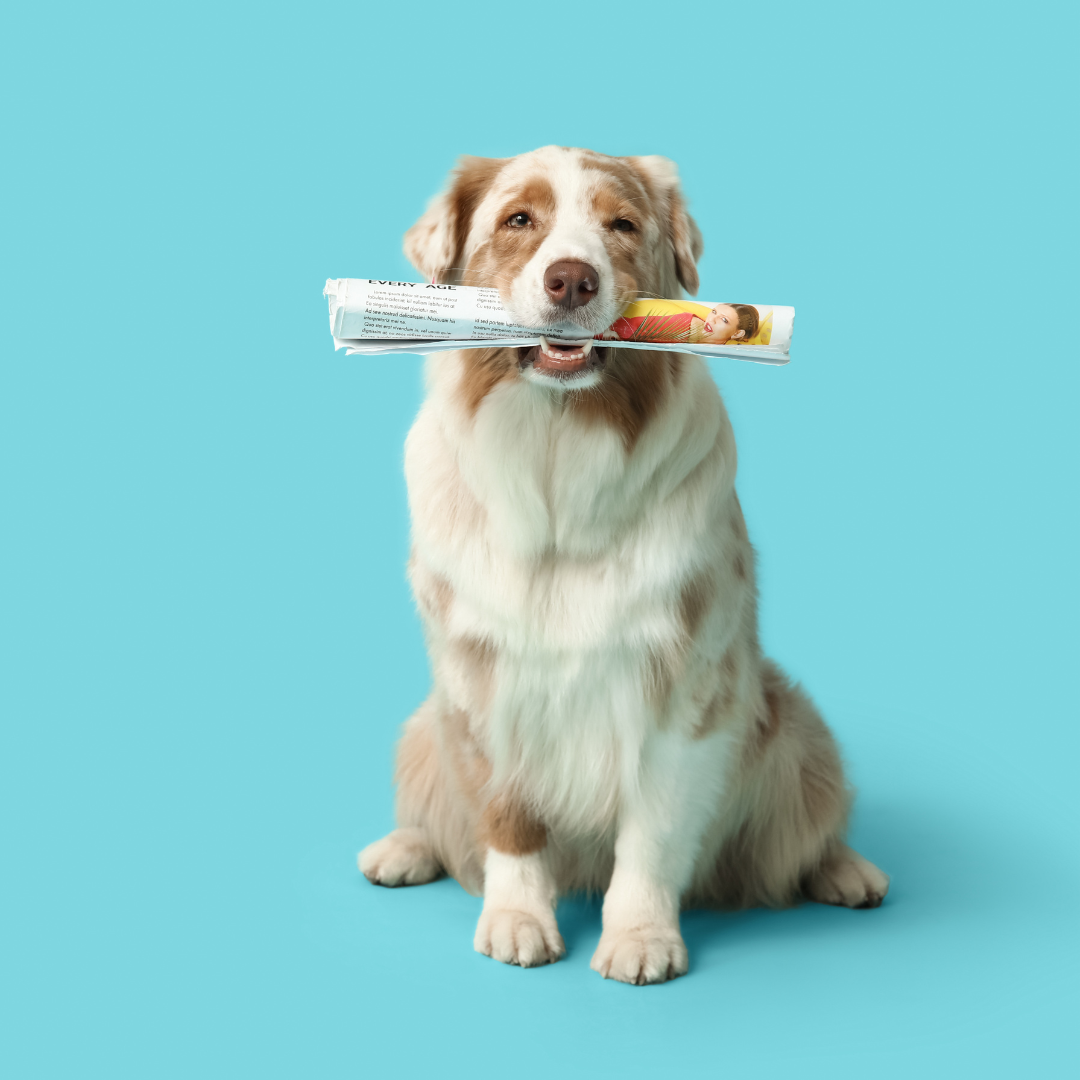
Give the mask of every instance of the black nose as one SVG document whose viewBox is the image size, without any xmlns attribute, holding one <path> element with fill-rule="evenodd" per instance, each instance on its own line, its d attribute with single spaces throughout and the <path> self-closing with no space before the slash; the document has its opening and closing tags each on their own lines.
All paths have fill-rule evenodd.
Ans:
<svg viewBox="0 0 1080 1080">
<path fill-rule="evenodd" d="M 553 302 L 559 306 L 571 310 L 586 304 L 597 294 L 599 283 L 598 273 L 591 265 L 579 260 L 564 260 L 553 264 L 547 270 L 544 277 L 545 290 Z"/>
</svg>

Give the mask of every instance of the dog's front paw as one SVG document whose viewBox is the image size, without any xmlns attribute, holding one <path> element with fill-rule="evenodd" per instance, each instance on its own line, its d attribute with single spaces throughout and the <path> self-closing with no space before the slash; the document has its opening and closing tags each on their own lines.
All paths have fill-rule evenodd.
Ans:
<svg viewBox="0 0 1080 1080">
<path fill-rule="evenodd" d="M 636 985 L 664 982 L 686 973 L 688 969 L 688 952 L 678 929 L 647 925 L 624 929 L 604 930 L 590 966 L 604 977 Z"/>
<path fill-rule="evenodd" d="M 565 947 L 553 915 L 532 913 L 506 908 L 489 909 L 486 905 L 479 920 L 474 940 L 476 951 L 505 963 L 526 967 L 533 967 L 557 961 L 565 954 Z"/>
</svg>

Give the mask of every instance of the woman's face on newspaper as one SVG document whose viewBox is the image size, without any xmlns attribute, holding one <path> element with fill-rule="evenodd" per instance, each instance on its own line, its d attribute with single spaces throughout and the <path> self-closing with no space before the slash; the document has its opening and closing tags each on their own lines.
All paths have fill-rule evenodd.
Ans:
<svg viewBox="0 0 1080 1080">
<path fill-rule="evenodd" d="M 738 314 L 731 305 L 719 304 L 712 308 L 705 322 L 704 333 L 704 340 L 710 343 L 722 344 L 732 340 L 738 340 L 745 336 L 745 331 L 739 328 Z"/>
</svg>

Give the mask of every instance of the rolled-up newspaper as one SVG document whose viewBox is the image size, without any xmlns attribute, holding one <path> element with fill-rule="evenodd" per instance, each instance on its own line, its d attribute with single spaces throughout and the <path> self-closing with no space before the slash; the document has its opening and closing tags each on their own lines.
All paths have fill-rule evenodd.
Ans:
<svg viewBox="0 0 1080 1080">
<path fill-rule="evenodd" d="M 555 341 L 568 338 L 566 326 L 525 327 L 515 323 L 496 289 L 367 279 L 328 279 L 323 293 L 329 300 L 330 325 L 336 349 L 346 348 L 348 354 L 429 353 L 466 348 L 538 345 L 542 336 Z M 722 356 L 775 365 L 788 363 L 795 309 L 786 307 L 641 298 L 628 305 L 607 331 L 595 336 L 606 346 L 696 353 L 707 356 Z"/>
</svg>

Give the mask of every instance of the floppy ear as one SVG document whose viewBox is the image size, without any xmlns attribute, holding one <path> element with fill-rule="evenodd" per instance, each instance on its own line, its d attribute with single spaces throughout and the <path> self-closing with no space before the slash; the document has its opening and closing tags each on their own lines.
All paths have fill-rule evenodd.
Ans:
<svg viewBox="0 0 1080 1080">
<path fill-rule="evenodd" d="M 464 249 L 474 211 L 503 165 L 504 160 L 466 156 L 460 158 L 450 176 L 447 188 L 430 202 L 424 214 L 405 234 L 403 247 L 405 255 L 427 280 L 445 284 L 459 284 L 462 276 Z"/>
<path fill-rule="evenodd" d="M 665 224 L 674 257 L 675 272 L 679 283 L 690 295 L 696 295 L 699 285 L 699 277 L 696 264 L 703 251 L 703 239 L 697 224 L 687 212 L 681 190 L 676 166 L 671 160 L 661 156 L 652 155 L 628 159 L 643 176 L 659 202 L 661 217 Z"/>
</svg>

